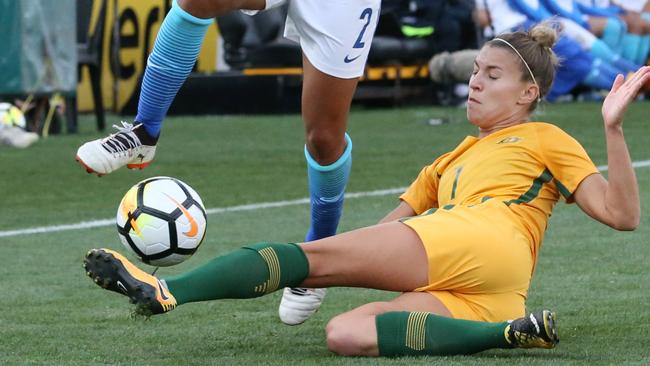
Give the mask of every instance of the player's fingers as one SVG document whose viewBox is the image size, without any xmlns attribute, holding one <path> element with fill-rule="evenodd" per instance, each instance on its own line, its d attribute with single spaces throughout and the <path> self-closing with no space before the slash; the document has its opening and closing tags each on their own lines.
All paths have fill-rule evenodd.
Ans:
<svg viewBox="0 0 650 366">
<path fill-rule="evenodd" d="M 636 97 L 637 93 L 644 87 L 645 83 L 649 81 L 650 75 L 650 67 L 645 66 L 641 68 L 633 75 L 626 81 L 625 86 L 629 93 Z"/>
<path fill-rule="evenodd" d="M 642 82 L 644 78 L 650 71 L 650 67 L 646 66 L 642 67 L 633 74 L 628 78 L 627 83 L 630 85 L 634 85 Z"/>
<path fill-rule="evenodd" d="M 614 82 L 610 90 L 610 95 L 611 93 L 615 93 L 620 89 L 621 85 L 625 82 L 625 79 L 623 75 L 622 74 L 618 74 L 616 77 Z"/>
</svg>

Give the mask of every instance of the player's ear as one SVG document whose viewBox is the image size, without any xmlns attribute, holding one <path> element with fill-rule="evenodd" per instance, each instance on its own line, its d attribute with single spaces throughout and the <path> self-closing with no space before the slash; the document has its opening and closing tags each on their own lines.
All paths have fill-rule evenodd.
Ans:
<svg viewBox="0 0 650 366">
<path fill-rule="evenodd" d="M 539 88 L 536 84 L 532 83 L 528 83 L 527 87 L 523 90 L 522 91 L 520 97 L 518 101 L 518 104 L 526 105 L 527 104 L 531 104 L 537 100 L 540 96 L 539 92 Z"/>
</svg>

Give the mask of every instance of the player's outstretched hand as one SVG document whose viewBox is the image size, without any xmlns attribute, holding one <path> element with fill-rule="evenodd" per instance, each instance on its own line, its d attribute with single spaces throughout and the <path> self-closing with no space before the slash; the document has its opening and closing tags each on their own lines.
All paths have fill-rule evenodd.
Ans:
<svg viewBox="0 0 650 366">
<path fill-rule="evenodd" d="M 623 121 L 623 117 L 629 105 L 636 97 L 641 89 L 645 84 L 650 82 L 650 66 L 645 66 L 640 68 L 637 72 L 630 76 L 625 80 L 624 76 L 619 74 L 616 78 L 612 87 L 609 93 L 605 99 L 602 106 L 602 115 L 606 128 L 616 128 L 621 126 Z"/>
</svg>

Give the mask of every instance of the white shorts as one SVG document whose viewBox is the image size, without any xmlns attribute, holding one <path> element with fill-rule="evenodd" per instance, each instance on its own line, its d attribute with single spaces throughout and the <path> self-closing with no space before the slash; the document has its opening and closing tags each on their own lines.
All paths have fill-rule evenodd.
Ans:
<svg viewBox="0 0 650 366">
<path fill-rule="evenodd" d="M 381 0 L 295 0 L 289 2 L 289 9 L 285 28 L 284 37 L 299 43 L 303 52 L 312 65 L 322 72 L 335 77 L 348 79 L 362 76 L 380 13 Z"/>
</svg>

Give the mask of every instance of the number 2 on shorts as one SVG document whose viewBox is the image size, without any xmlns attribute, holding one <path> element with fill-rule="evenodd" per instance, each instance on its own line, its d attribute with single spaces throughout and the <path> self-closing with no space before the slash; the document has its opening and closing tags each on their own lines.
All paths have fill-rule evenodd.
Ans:
<svg viewBox="0 0 650 366">
<path fill-rule="evenodd" d="M 364 48 L 365 44 L 365 42 L 363 42 L 363 37 L 365 32 L 367 28 L 370 23 L 372 15 L 372 10 L 371 8 L 367 8 L 363 10 L 359 19 L 365 20 L 366 22 L 363 27 L 353 47 L 354 48 L 358 49 L 359 48 Z"/>
</svg>

